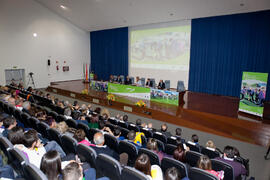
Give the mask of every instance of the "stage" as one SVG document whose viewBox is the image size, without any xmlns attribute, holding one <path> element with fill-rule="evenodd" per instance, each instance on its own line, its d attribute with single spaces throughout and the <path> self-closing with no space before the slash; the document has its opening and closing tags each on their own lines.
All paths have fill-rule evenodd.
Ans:
<svg viewBox="0 0 270 180">
<path fill-rule="evenodd" d="M 85 84 L 80 80 L 72 80 L 74 81 L 53 82 L 47 89 L 47 91 L 70 97 L 92 103 L 116 109 L 121 111 L 128 112 L 169 123 L 218 135 L 246 142 L 263 146 L 267 146 L 270 140 L 270 114 L 270 107 L 269 103 L 265 103 L 265 107 L 264 118 L 259 118 L 241 113 L 238 113 L 238 109 L 239 99 L 234 97 L 229 97 L 213 95 L 192 92 L 186 91 L 184 97 L 185 103 L 179 106 L 158 103 L 154 102 L 146 101 L 147 107 L 142 108 L 135 105 L 135 103 L 141 99 L 137 99 L 128 97 L 115 96 L 117 101 L 108 102 L 106 92 L 99 92 L 90 89 L 89 84 Z M 80 94 L 84 89 L 88 89 L 89 95 Z"/>
</svg>

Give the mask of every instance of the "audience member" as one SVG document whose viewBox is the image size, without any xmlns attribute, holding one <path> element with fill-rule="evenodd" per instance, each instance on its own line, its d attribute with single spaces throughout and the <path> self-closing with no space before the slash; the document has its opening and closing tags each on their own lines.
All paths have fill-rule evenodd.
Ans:
<svg viewBox="0 0 270 180">
<path fill-rule="evenodd" d="M 161 90 L 165 89 L 165 82 L 164 84 L 163 80 L 160 80 L 158 85 L 158 89 L 163 89 Z"/>
<path fill-rule="evenodd" d="M 46 123 L 47 124 L 48 124 L 50 128 L 56 128 L 57 124 L 55 120 L 52 116 L 48 116 L 45 121 Z"/>
<path fill-rule="evenodd" d="M 132 83 L 131 78 L 130 80 L 129 76 L 126 76 L 126 79 L 124 84 L 127 85 L 131 85 Z"/>
<path fill-rule="evenodd" d="M 73 137 L 75 132 L 75 130 L 72 130 L 70 131 L 71 128 L 69 128 L 65 121 L 61 121 L 63 122 L 59 122 L 56 126 L 56 129 L 62 134 L 66 135 L 70 137 Z"/>
<path fill-rule="evenodd" d="M 127 140 L 131 143 L 135 145 L 137 149 L 140 149 L 141 147 L 141 143 L 140 142 L 135 140 L 136 136 L 136 132 L 133 130 L 132 130 L 128 133 L 127 137 L 128 139 Z"/>
<path fill-rule="evenodd" d="M 93 140 L 96 146 L 92 148 L 96 151 L 97 154 L 103 153 L 115 158 L 117 160 L 119 160 L 119 156 L 118 153 L 115 152 L 107 146 L 105 145 L 103 144 L 105 144 L 105 140 L 104 136 L 101 132 L 97 132 L 94 136 Z"/>
<path fill-rule="evenodd" d="M 150 138 L 148 141 L 147 145 L 147 149 L 151 150 L 152 151 L 156 154 L 158 155 L 160 161 L 163 159 L 164 155 L 165 154 L 161 151 L 159 151 L 158 144 L 156 140 L 157 139 Z"/>
<path fill-rule="evenodd" d="M 73 135 L 74 139 L 76 139 L 78 142 L 78 144 L 84 144 L 88 146 L 92 145 L 91 144 L 88 140 L 85 139 L 86 137 L 85 133 L 83 129 L 78 129 L 77 131 L 76 129 L 74 136 Z"/>
<path fill-rule="evenodd" d="M 22 106 L 23 106 L 23 107 L 22 111 L 29 114 L 30 115 L 32 115 L 31 109 L 31 105 L 29 101 L 25 101 Z"/>
<path fill-rule="evenodd" d="M 48 152 L 44 154 L 41 160 L 40 169 L 43 173 L 47 176 L 48 180 L 58 180 L 60 175 L 62 174 L 61 161 L 61 159 L 59 153 L 56 151 L 48 151 Z"/>
<path fill-rule="evenodd" d="M 186 152 L 182 143 L 178 144 L 178 145 L 176 149 L 175 149 L 173 154 L 173 158 L 184 163 L 186 162 L 186 160 L 185 156 Z"/>
<path fill-rule="evenodd" d="M 145 154 L 140 154 L 142 155 L 139 155 L 135 162 L 135 169 L 136 169 L 144 173 L 149 179 L 154 180 L 163 180 L 163 174 L 161 168 L 157 165 L 151 165 L 149 157 Z"/>
<path fill-rule="evenodd" d="M 146 87 L 153 87 L 153 81 L 152 81 L 148 78 L 146 82 Z"/>
<path fill-rule="evenodd" d="M 12 117 L 8 117 L 3 120 L 3 125 L 5 129 L 2 133 L 3 136 L 6 137 L 7 137 L 10 130 L 14 127 L 16 127 L 17 123 L 16 119 Z"/>
<path fill-rule="evenodd" d="M 230 146 L 226 146 L 224 149 L 223 154 L 223 158 L 221 157 L 217 157 L 216 159 L 220 160 L 226 163 L 231 165 L 232 166 L 234 171 L 234 175 L 235 179 L 242 175 L 246 175 L 247 174 L 247 170 L 245 168 L 241 163 L 234 161 L 234 148 Z"/>
<path fill-rule="evenodd" d="M 181 175 L 178 169 L 174 167 L 170 167 L 172 168 L 168 168 L 165 173 L 165 177 L 164 177 L 165 179 L 163 180 L 190 180 L 186 177 L 185 177 L 181 179 Z"/>
<path fill-rule="evenodd" d="M 212 166 L 211 161 L 206 155 L 202 155 L 198 161 L 198 168 L 202 169 L 217 177 L 220 180 L 222 180 L 224 177 L 224 171 L 216 171 L 212 170 Z"/>
<path fill-rule="evenodd" d="M 167 138 L 172 136 L 170 132 L 166 130 L 169 128 L 168 127 L 166 123 L 162 124 L 161 127 L 160 132 L 166 136 Z"/>
<path fill-rule="evenodd" d="M 123 136 L 121 136 L 121 129 L 117 127 L 115 129 L 114 127 L 114 132 L 113 133 L 116 138 L 120 141 L 120 140 L 124 140 L 126 138 Z"/>
<path fill-rule="evenodd" d="M 71 114 L 71 109 L 69 108 L 65 108 L 64 113 L 65 118 L 68 119 L 72 119 Z"/>
<path fill-rule="evenodd" d="M 9 140 L 13 145 L 18 144 L 23 144 L 24 142 L 24 129 L 21 127 L 16 126 L 12 128 L 8 133 L 8 138 Z"/>
</svg>

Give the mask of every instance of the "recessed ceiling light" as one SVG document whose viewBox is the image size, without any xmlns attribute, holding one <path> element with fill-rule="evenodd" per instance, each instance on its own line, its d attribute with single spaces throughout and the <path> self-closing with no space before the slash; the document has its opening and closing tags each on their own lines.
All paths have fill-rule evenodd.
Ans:
<svg viewBox="0 0 270 180">
<path fill-rule="evenodd" d="M 33 33 L 33 37 L 37 37 L 37 33 Z"/>
<path fill-rule="evenodd" d="M 61 5 L 59 6 L 63 9 L 67 9 L 67 7 L 63 5 Z"/>
</svg>

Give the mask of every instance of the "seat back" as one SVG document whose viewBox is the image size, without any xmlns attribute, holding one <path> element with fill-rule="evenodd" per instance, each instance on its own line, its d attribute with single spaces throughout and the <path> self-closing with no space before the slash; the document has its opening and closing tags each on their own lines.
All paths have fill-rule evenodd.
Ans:
<svg viewBox="0 0 270 180">
<path fill-rule="evenodd" d="M 89 140 L 93 140 L 93 138 L 95 134 L 96 133 L 101 131 L 99 130 L 94 128 L 90 128 L 89 130 L 89 134 L 90 138 Z"/>
<path fill-rule="evenodd" d="M 56 122 L 57 122 L 60 123 L 58 122 L 66 121 L 67 120 L 65 116 L 63 115 L 59 115 L 58 115 L 56 120 L 55 118 Z"/>
<path fill-rule="evenodd" d="M 119 144 L 118 148 L 119 152 L 119 154 L 123 153 L 127 153 L 128 155 L 128 163 L 129 165 L 133 165 L 138 155 L 137 149 L 135 145 L 129 142 L 125 141 L 120 141 Z"/>
<path fill-rule="evenodd" d="M 157 139 L 156 139 L 158 146 L 159 150 L 163 152 L 165 151 L 165 147 L 163 142 Z"/>
<path fill-rule="evenodd" d="M 43 137 L 48 139 L 49 137 L 48 136 L 47 129 L 51 128 L 49 126 L 49 125 L 44 122 L 41 122 L 37 124 L 38 129 L 37 130 L 38 132 L 42 134 Z"/>
<path fill-rule="evenodd" d="M 212 169 L 216 171 L 218 171 L 223 170 L 224 172 L 224 179 L 222 180 L 234 180 L 234 174 L 233 167 L 229 164 L 219 160 L 215 159 L 211 159 L 212 165 Z"/>
<path fill-rule="evenodd" d="M 151 87 L 156 88 L 155 79 L 156 78 L 150 78 L 150 82 L 151 81 L 153 86 Z"/>
<path fill-rule="evenodd" d="M 185 91 L 185 89 L 184 82 L 179 80 L 177 83 L 177 91 L 180 92 Z"/>
<path fill-rule="evenodd" d="M 129 132 L 129 130 L 125 128 L 120 128 L 121 130 L 121 136 L 125 137 L 126 139 Z"/>
<path fill-rule="evenodd" d="M 130 131 L 133 130 L 136 132 L 139 132 L 140 131 L 139 127 L 138 127 L 134 124 L 130 124 L 129 123 L 128 128 Z"/>
<path fill-rule="evenodd" d="M 25 163 L 29 163 L 29 161 L 24 153 L 16 148 L 13 148 L 9 150 L 10 155 L 11 159 L 12 159 L 11 164 L 14 169 L 18 174 L 23 175 L 23 164 Z"/>
<path fill-rule="evenodd" d="M 128 128 L 127 124 L 123 121 L 118 121 L 118 126 L 119 126 L 123 128 Z"/>
<path fill-rule="evenodd" d="M 186 164 L 174 159 L 168 157 L 164 157 L 161 161 L 161 168 L 164 173 L 166 172 L 166 170 L 172 167 L 176 167 L 179 171 L 181 175 L 181 178 L 187 177 L 188 175 L 187 167 Z"/>
<path fill-rule="evenodd" d="M 29 122 L 30 128 L 32 128 L 36 130 L 38 129 L 37 125 L 39 122 L 39 120 L 38 119 L 34 117 L 30 117 L 28 120 Z"/>
<path fill-rule="evenodd" d="M 144 88 L 145 84 L 145 78 L 141 78 L 140 81 L 141 79 L 141 83 Z"/>
<path fill-rule="evenodd" d="M 111 117 L 111 118 L 108 119 L 109 122 L 114 125 L 117 125 L 118 123 L 116 119 Z"/>
<path fill-rule="evenodd" d="M 144 133 L 146 138 L 152 138 L 153 136 L 153 135 L 152 131 L 149 130 L 145 128 L 142 128 L 141 131 L 142 132 Z"/>
<path fill-rule="evenodd" d="M 30 125 L 28 121 L 28 120 L 30 117 L 30 115 L 26 113 L 22 113 L 21 116 L 21 121 L 24 125 L 26 127 L 30 127 Z"/>
<path fill-rule="evenodd" d="M 78 144 L 77 147 L 77 154 L 80 159 L 82 162 L 86 162 L 89 163 L 92 168 L 96 168 L 96 159 L 97 155 L 95 150 L 92 148 L 84 144 Z"/>
<path fill-rule="evenodd" d="M 170 80 L 165 80 L 164 84 L 165 82 L 165 89 L 170 89 Z"/>
<path fill-rule="evenodd" d="M 38 168 L 36 166 L 29 163 L 25 163 L 27 164 L 24 164 L 23 168 L 24 174 L 24 178 L 26 179 L 41 180 L 48 180 L 47 176 Z"/>
<path fill-rule="evenodd" d="M 126 167 L 123 168 L 121 174 L 121 180 L 128 180 L 126 179 L 131 180 L 149 180 L 149 178 L 143 173 L 134 168 L 126 166 Z"/>
<path fill-rule="evenodd" d="M 177 140 L 176 142 L 177 138 L 173 136 L 169 137 L 167 139 L 167 144 L 177 145 Z"/>
<path fill-rule="evenodd" d="M 75 139 L 66 135 L 62 135 L 61 139 L 62 145 L 62 147 L 66 154 L 71 154 L 69 153 L 76 154 L 77 142 Z"/>
<path fill-rule="evenodd" d="M 163 134 L 159 132 L 155 132 L 154 134 L 153 132 L 153 138 L 157 139 L 161 141 L 165 144 L 167 143 L 167 137 Z"/>
<path fill-rule="evenodd" d="M 165 147 L 165 153 L 169 155 L 173 155 L 174 151 L 177 147 L 176 145 L 168 144 L 166 144 Z"/>
<path fill-rule="evenodd" d="M 202 147 L 201 152 L 202 154 L 206 155 L 211 159 L 213 159 L 217 157 L 221 157 L 220 156 L 219 152 L 215 151 Z"/>
<path fill-rule="evenodd" d="M 14 115 L 17 120 L 21 121 L 21 116 L 22 112 L 20 110 L 16 109 L 15 110 Z"/>
<path fill-rule="evenodd" d="M 77 122 L 75 120 L 71 119 L 67 119 L 66 122 L 66 123 L 68 126 L 76 129 L 77 127 Z"/>
<path fill-rule="evenodd" d="M 203 154 L 193 151 L 187 151 L 186 154 L 186 162 L 192 167 L 196 167 L 197 165 L 197 163 L 199 159 L 202 155 Z"/>
<path fill-rule="evenodd" d="M 109 129 L 113 132 L 115 128 L 116 127 L 112 124 L 107 124 L 104 126 L 111 128 Z"/>
<path fill-rule="evenodd" d="M 105 154 L 100 154 L 97 156 L 96 163 L 97 169 L 96 169 L 100 174 L 109 178 L 112 180 L 117 180 L 121 179 L 121 166 L 119 162 L 115 159 Z"/>
<path fill-rule="evenodd" d="M 118 142 L 117 138 L 109 134 L 105 134 L 104 136 L 105 140 L 105 144 L 116 152 L 118 152 Z"/>
<path fill-rule="evenodd" d="M 129 77 L 131 81 L 132 84 L 134 84 L 134 77 Z"/>
<path fill-rule="evenodd" d="M 160 166 L 160 160 L 158 155 L 152 151 L 144 148 L 140 148 L 138 154 L 138 155 L 143 154 L 144 154 L 148 155 L 152 166 L 153 165 L 155 164 Z"/>
<path fill-rule="evenodd" d="M 8 106 L 10 115 L 15 115 L 15 107 L 10 105 Z"/>
<path fill-rule="evenodd" d="M 47 128 L 47 132 L 48 134 L 49 140 L 53 140 L 57 142 L 60 146 L 62 145 L 61 138 L 61 133 L 57 130 L 53 128 L 49 128 L 48 130 Z"/>
<path fill-rule="evenodd" d="M 192 180 L 218 180 L 218 177 L 215 176 L 211 174 L 204 170 L 194 167 L 190 169 L 189 172 L 189 179 Z"/>
<path fill-rule="evenodd" d="M 77 125 L 77 129 L 83 129 L 86 135 L 86 136 L 90 142 L 92 139 L 91 140 L 92 137 L 90 135 L 90 130 L 89 132 L 90 129 L 88 125 L 82 123 L 78 123 Z"/>
<path fill-rule="evenodd" d="M 200 152 L 201 150 L 200 151 L 200 146 L 198 145 L 192 144 L 189 142 L 186 143 L 186 144 L 190 149 L 191 151 Z"/>
<path fill-rule="evenodd" d="M 56 121 L 57 119 L 58 113 L 54 112 L 56 111 L 52 111 L 48 113 L 48 116 L 52 116 Z"/>
<path fill-rule="evenodd" d="M 8 159 L 9 162 L 13 161 L 12 160 L 10 156 L 10 153 L 9 152 L 13 147 L 12 143 L 5 137 L 0 137 L 0 148 L 5 155 Z"/>
<path fill-rule="evenodd" d="M 9 114 L 9 111 L 8 104 L 6 103 L 3 104 L 3 109 L 6 114 Z"/>
</svg>

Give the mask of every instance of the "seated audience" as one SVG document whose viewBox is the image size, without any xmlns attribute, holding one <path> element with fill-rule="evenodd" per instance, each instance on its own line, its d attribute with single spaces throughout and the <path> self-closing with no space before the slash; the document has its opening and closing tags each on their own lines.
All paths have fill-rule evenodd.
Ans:
<svg viewBox="0 0 270 180">
<path fill-rule="evenodd" d="M 173 158 L 184 163 L 186 162 L 186 157 L 185 159 L 186 151 L 184 148 L 184 145 L 181 143 L 179 143 L 176 149 L 175 149 L 173 154 Z M 188 148 L 187 151 L 189 150 Z"/>
<path fill-rule="evenodd" d="M 86 105 L 84 104 L 82 104 L 80 109 L 81 113 L 81 114 L 86 115 L 88 115 L 88 109 Z"/>
<path fill-rule="evenodd" d="M 8 117 L 3 120 L 3 125 L 5 129 L 2 133 L 3 136 L 6 137 L 7 137 L 10 130 L 14 127 L 16 127 L 17 123 L 16 119 L 12 117 Z"/>
<path fill-rule="evenodd" d="M 78 123 L 81 123 L 87 125 L 88 125 L 88 121 L 87 121 L 85 116 L 84 115 L 80 115 L 79 119 L 75 121 Z"/>
<path fill-rule="evenodd" d="M 203 157 L 202 155 L 198 161 L 198 168 L 202 169 L 217 177 L 220 180 L 222 180 L 224 177 L 224 171 L 216 171 L 212 170 L 212 166 L 211 161 L 206 155 L 203 155 Z"/>
<path fill-rule="evenodd" d="M 127 126 L 131 123 L 128 122 L 128 115 L 124 115 L 123 118 L 124 123 L 125 122 Z"/>
<path fill-rule="evenodd" d="M 136 83 L 134 83 L 138 86 L 143 86 L 141 79 L 137 76 L 136 79 Z"/>
<path fill-rule="evenodd" d="M 13 145 L 18 144 L 23 144 L 24 142 L 24 129 L 21 127 L 16 126 L 12 128 L 8 133 L 8 138 L 9 140 Z"/>
<path fill-rule="evenodd" d="M 119 76 L 117 76 L 116 82 L 122 84 L 123 82 L 122 83 L 122 78 Z"/>
<path fill-rule="evenodd" d="M 199 137 L 195 134 L 193 134 L 191 140 L 192 138 L 192 141 L 188 141 L 188 143 L 193 145 L 199 148 L 199 151 L 201 151 L 201 147 L 198 142 L 199 141 Z"/>
<path fill-rule="evenodd" d="M 153 82 L 148 78 L 146 82 L 146 87 L 153 87 Z"/>
<path fill-rule="evenodd" d="M 27 114 L 32 115 L 31 105 L 29 101 L 25 101 L 22 106 L 23 106 L 22 112 L 29 113 Z"/>
<path fill-rule="evenodd" d="M 137 119 L 136 122 L 136 126 L 141 127 L 142 123 L 141 119 Z"/>
<path fill-rule="evenodd" d="M 246 175 L 247 174 L 247 170 L 245 168 L 241 163 L 234 161 L 234 148 L 230 146 L 226 146 L 224 149 L 223 153 L 223 157 L 217 157 L 216 159 L 220 160 L 226 163 L 231 165 L 233 167 L 234 173 L 234 177 L 237 178 L 242 175 Z"/>
<path fill-rule="evenodd" d="M 131 143 L 135 145 L 137 149 L 140 149 L 141 147 L 141 142 L 140 141 L 136 141 L 136 132 L 133 130 L 132 130 L 128 133 L 127 137 L 128 139 L 127 140 Z"/>
<path fill-rule="evenodd" d="M 164 180 L 190 180 L 186 177 L 185 177 L 181 179 L 181 175 L 178 169 L 174 167 L 170 167 L 172 168 L 169 168 L 166 170 Z"/>
<path fill-rule="evenodd" d="M 117 160 L 119 160 L 119 157 L 118 153 L 115 152 L 107 146 L 105 145 L 103 144 L 105 144 L 105 140 L 104 136 L 101 132 L 97 132 L 94 136 L 93 140 L 96 146 L 92 147 L 96 152 L 98 154 L 103 153 L 115 158 Z"/>
<path fill-rule="evenodd" d="M 158 89 L 163 89 L 161 90 L 165 89 L 165 82 L 164 84 L 163 80 L 160 80 L 158 85 Z"/>
<path fill-rule="evenodd" d="M 57 124 L 55 120 L 52 116 L 48 116 L 45 121 L 45 123 L 49 125 L 50 128 L 56 128 Z"/>
<path fill-rule="evenodd" d="M 61 134 L 66 135 L 70 137 L 74 137 L 73 136 L 75 132 L 77 130 L 73 128 L 69 128 L 67 124 L 65 123 L 67 122 L 61 121 L 63 122 L 59 122 L 56 127 L 56 128 Z"/>
<path fill-rule="evenodd" d="M 121 129 L 117 127 L 115 128 L 113 133 L 116 138 L 119 140 L 117 141 L 123 140 L 126 138 L 123 136 L 121 136 Z"/>
<path fill-rule="evenodd" d="M 84 144 L 88 146 L 92 145 L 91 144 L 86 138 L 86 137 L 85 133 L 83 129 L 78 129 L 77 131 L 76 129 L 74 136 L 73 135 L 74 139 L 76 139 L 78 142 L 78 144 Z"/>
<path fill-rule="evenodd" d="M 100 111 L 102 112 L 100 113 L 103 118 L 103 120 L 108 120 L 110 117 L 110 113 L 108 109 L 104 108 Z"/>
<path fill-rule="evenodd" d="M 90 119 L 90 123 L 88 124 L 89 128 L 97 128 L 100 126 L 98 125 L 99 119 L 99 115 L 98 114 L 94 112 L 91 118 Z"/>
<path fill-rule="evenodd" d="M 130 80 L 129 76 L 126 76 L 126 79 L 124 84 L 127 85 L 131 85 L 132 83 L 131 78 Z"/>
<path fill-rule="evenodd" d="M 64 113 L 65 118 L 68 119 L 72 119 L 71 114 L 72 113 L 70 108 L 65 108 Z"/>
<path fill-rule="evenodd" d="M 160 161 L 163 159 L 164 155 L 164 153 L 160 151 L 159 150 L 158 145 L 156 139 L 150 138 L 148 141 L 147 145 L 147 149 L 151 150 L 152 151 L 156 154 L 158 155 Z"/>
<path fill-rule="evenodd" d="M 144 173 L 149 179 L 154 180 L 163 180 L 163 174 L 161 168 L 157 165 L 153 165 L 151 166 L 150 160 L 148 156 L 149 155 L 144 154 L 140 154 L 142 155 L 139 155 L 135 162 L 135 169 L 136 169 Z"/>
<path fill-rule="evenodd" d="M 60 175 L 62 174 L 61 158 L 60 157 L 59 153 L 56 151 L 48 151 L 48 152 L 44 154 L 41 160 L 40 169 L 43 173 L 47 176 L 48 180 L 58 180 Z"/>
<path fill-rule="evenodd" d="M 55 141 L 51 141 L 46 144 L 46 146 L 45 146 L 42 144 L 41 143 L 37 133 L 35 130 L 29 130 L 28 132 L 24 133 L 24 144 L 18 144 L 14 146 L 14 147 L 19 149 L 24 152 L 27 156 L 29 160 L 29 162 L 33 164 L 37 167 L 40 167 L 41 160 L 43 155 L 48 151 L 52 150 L 56 150 L 60 153 L 62 158 L 66 156 L 65 152 L 62 149 Z"/>
<path fill-rule="evenodd" d="M 166 123 L 162 124 L 161 127 L 160 132 L 166 136 L 167 138 L 172 136 L 170 132 L 166 130 L 168 130 L 168 127 Z"/>
</svg>

